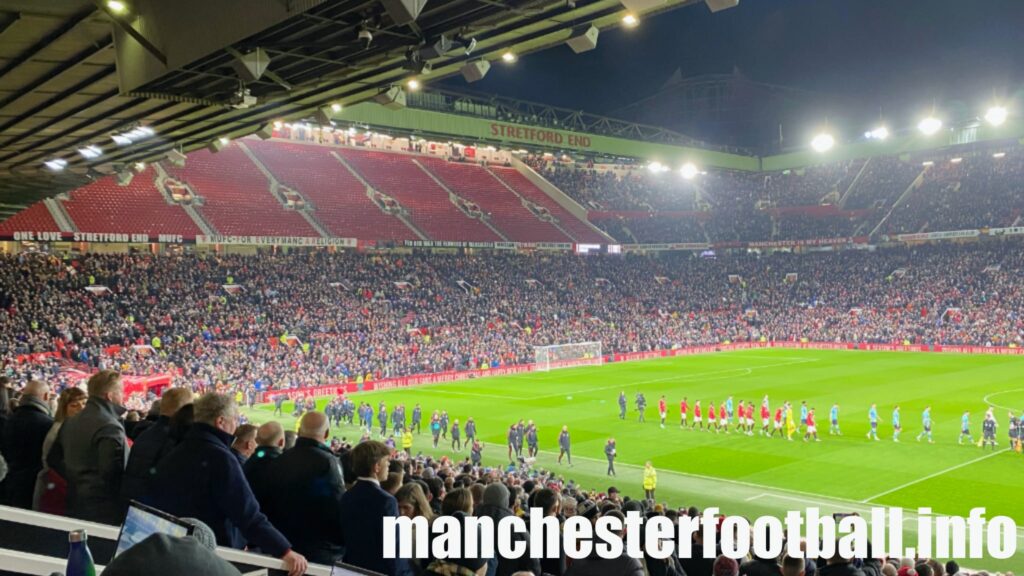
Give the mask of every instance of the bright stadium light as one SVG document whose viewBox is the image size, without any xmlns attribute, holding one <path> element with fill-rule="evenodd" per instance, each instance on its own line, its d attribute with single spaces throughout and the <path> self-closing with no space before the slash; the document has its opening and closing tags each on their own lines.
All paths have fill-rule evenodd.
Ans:
<svg viewBox="0 0 1024 576">
<path fill-rule="evenodd" d="M 517 56 L 511 51 L 507 51 L 502 54 L 502 60 L 507 63 L 513 63 L 517 60 Z"/>
<path fill-rule="evenodd" d="M 102 153 L 102 149 L 93 145 L 92 145 L 76 150 L 80 155 L 87 159 L 93 159 L 99 157 Z"/>
<path fill-rule="evenodd" d="M 993 158 L 998 159 L 1004 158 L 1006 155 L 1006 153 L 1004 152 L 998 152 L 993 154 Z"/>
<path fill-rule="evenodd" d="M 639 22 L 638 18 L 632 14 L 626 14 L 622 20 L 623 24 L 627 27 L 632 28 L 637 26 Z"/>
<path fill-rule="evenodd" d="M 1008 110 L 1002 106 L 993 106 L 986 111 L 985 119 L 991 126 L 1000 126 L 1008 119 Z"/>
<path fill-rule="evenodd" d="M 937 133 L 942 128 L 943 124 L 942 120 L 934 116 L 930 116 L 921 120 L 918 125 L 918 130 L 928 137 Z"/>
<path fill-rule="evenodd" d="M 416 91 L 420 89 L 421 85 L 417 79 L 413 78 L 414 79 L 409 79 L 406 83 L 407 88 L 411 91 Z"/>
<path fill-rule="evenodd" d="M 669 169 L 659 162 L 655 161 L 648 164 L 648 170 L 654 173 L 660 173 Z"/>
<path fill-rule="evenodd" d="M 923 163 L 922 161 L 922 166 L 927 167 L 933 166 L 935 162 L 931 161 L 924 161 Z"/>
<path fill-rule="evenodd" d="M 835 146 L 835 138 L 830 133 L 820 133 L 812 139 L 811 144 L 812 148 L 817 152 L 822 153 L 829 151 Z"/>
<path fill-rule="evenodd" d="M 342 108 L 342 104 L 338 103 L 332 103 L 330 107 L 332 111 L 336 113 L 341 112 Z"/>
<path fill-rule="evenodd" d="M 884 140 L 888 138 L 890 134 L 888 128 L 885 126 L 879 126 L 866 133 L 865 137 L 869 139 Z"/>
<path fill-rule="evenodd" d="M 680 172 L 681 176 L 685 179 L 689 180 L 695 178 L 700 172 L 698 168 L 695 164 L 691 162 L 687 162 L 681 167 Z"/>
<path fill-rule="evenodd" d="M 49 161 L 45 161 L 44 164 L 47 168 L 53 171 L 62 171 L 67 165 L 67 161 L 61 158 L 57 158 Z"/>
<path fill-rule="evenodd" d="M 964 159 L 960 157 L 956 157 L 954 158 L 953 158 L 949 161 L 953 164 L 958 164 L 962 162 L 963 160 Z"/>
<path fill-rule="evenodd" d="M 119 0 L 107 0 L 106 5 L 108 9 L 117 14 L 124 14 L 127 10 L 127 5 L 123 2 Z"/>
<path fill-rule="evenodd" d="M 218 140 L 221 145 L 226 145 L 230 142 L 230 138 L 226 137 L 220 137 Z"/>
</svg>

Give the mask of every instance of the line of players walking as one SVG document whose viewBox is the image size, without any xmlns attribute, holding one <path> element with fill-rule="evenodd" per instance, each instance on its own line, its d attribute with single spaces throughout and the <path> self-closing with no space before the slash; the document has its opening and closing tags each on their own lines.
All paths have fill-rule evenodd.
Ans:
<svg viewBox="0 0 1024 576">
<path fill-rule="evenodd" d="M 699 399 L 691 406 L 686 396 L 679 404 L 680 428 L 686 430 L 705 430 L 709 432 L 728 434 L 734 432 L 753 437 L 755 426 L 755 406 L 752 401 L 735 403 L 731 395 L 717 409 L 712 401 L 704 409 Z M 768 437 L 778 436 L 792 441 L 795 434 L 803 433 L 803 441 L 821 441 L 818 436 L 815 409 L 802 401 L 799 410 L 799 425 L 794 415 L 794 408 L 790 402 L 785 402 L 772 413 L 767 394 L 760 405 L 761 427 L 758 434 Z M 976 444 L 980 447 L 990 446 L 993 450 L 998 444 L 996 437 L 998 424 L 991 407 L 986 412 L 982 425 L 982 438 Z M 1024 439 L 1024 418 L 1018 418 L 1011 412 L 1009 416 L 1009 446 L 1021 452 L 1021 444 Z M 931 406 L 927 406 L 922 413 L 922 429 L 916 438 L 918 442 L 925 440 L 933 444 Z M 867 439 L 878 441 L 879 414 L 876 404 L 871 404 L 868 415 L 870 429 L 867 434 Z M 974 444 L 974 438 L 971 432 L 970 411 L 965 411 L 961 418 L 961 432 L 958 442 Z M 839 403 L 834 403 L 829 412 L 829 435 L 842 435 L 839 422 Z M 893 442 L 899 442 L 902 431 L 902 421 L 900 407 L 896 404 L 892 413 Z M 647 403 L 644 393 L 636 393 L 634 403 L 639 422 L 644 422 Z M 661 428 L 666 426 L 668 405 L 664 395 L 657 401 Z M 618 397 L 619 419 L 626 420 L 628 401 L 623 390 Z"/>
</svg>

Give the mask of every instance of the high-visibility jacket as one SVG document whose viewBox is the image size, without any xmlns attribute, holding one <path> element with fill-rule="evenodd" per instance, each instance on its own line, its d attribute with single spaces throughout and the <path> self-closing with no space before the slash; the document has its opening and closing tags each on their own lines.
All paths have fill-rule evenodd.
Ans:
<svg viewBox="0 0 1024 576">
<path fill-rule="evenodd" d="M 403 449 L 408 449 L 412 447 L 413 441 L 413 436 L 410 431 L 405 431 L 402 435 L 401 441 Z"/>
<path fill-rule="evenodd" d="M 657 475 L 656 470 L 652 467 L 645 467 L 643 474 L 643 486 L 644 490 L 654 490 L 656 487 L 657 479 Z"/>
</svg>

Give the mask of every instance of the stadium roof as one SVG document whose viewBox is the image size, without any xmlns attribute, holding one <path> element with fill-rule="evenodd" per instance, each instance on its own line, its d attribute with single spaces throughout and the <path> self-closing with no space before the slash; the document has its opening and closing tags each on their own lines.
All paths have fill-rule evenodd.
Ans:
<svg viewBox="0 0 1024 576">
<path fill-rule="evenodd" d="M 429 80 L 457 73 L 469 58 L 497 60 L 506 49 L 521 54 L 564 43 L 574 28 L 592 23 L 602 28 L 617 24 L 626 10 L 615 0 L 430 0 L 414 22 L 398 25 L 383 2 L 376 0 L 241 0 L 213 2 L 206 0 L 126 0 L 128 14 L 116 14 L 101 0 L 6 0 L 0 10 L 0 213 L 9 213 L 36 199 L 60 193 L 131 162 L 157 159 L 173 148 L 187 152 L 207 145 L 216 138 L 243 136 L 278 118 L 294 119 L 312 116 L 318 107 L 333 103 L 349 104 L 367 99 L 415 74 L 405 67 L 408 52 L 432 45 L 441 37 L 478 41 L 471 55 L 457 49 L 433 60 Z M 240 55 L 251 53 L 261 47 L 270 61 L 266 73 L 242 86 L 235 64 Z M 115 145 L 110 136 L 141 126 L 151 127 L 156 135 L 124 146 Z M 68 168 L 56 174 L 44 167 L 43 161 L 65 158 Z M 104 154 L 88 160 L 75 151 L 88 145 L 100 146 Z M 258 100 L 253 106 L 237 107 L 242 87 Z M 681 7 L 697 0 L 669 0 L 654 12 Z M 363 27 L 374 36 L 368 47 L 358 34 Z"/>
</svg>

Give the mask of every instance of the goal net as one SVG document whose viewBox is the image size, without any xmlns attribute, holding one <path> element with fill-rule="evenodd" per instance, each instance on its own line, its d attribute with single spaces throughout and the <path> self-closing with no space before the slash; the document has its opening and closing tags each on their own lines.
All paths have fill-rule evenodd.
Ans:
<svg viewBox="0 0 1024 576">
<path fill-rule="evenodd" d="M 534 347 L 536 371 L 549 371 L 553 369 L 595 365 L 603 365 L 602 345 L 600 341 L 592 342 L 572 343 L 556 345 Z"/>
</svg>

